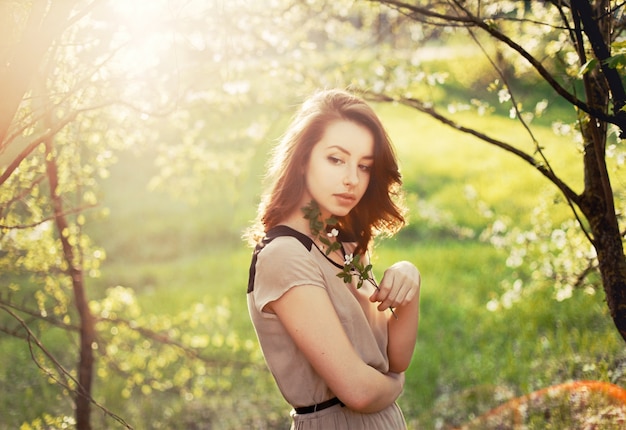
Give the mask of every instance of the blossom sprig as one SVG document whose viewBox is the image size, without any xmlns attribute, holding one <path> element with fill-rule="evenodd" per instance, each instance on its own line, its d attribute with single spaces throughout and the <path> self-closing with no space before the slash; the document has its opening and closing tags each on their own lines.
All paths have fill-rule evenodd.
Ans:
<svg viewBox="0 0 626 430">
<path fill-rule="evenodd" d="M 340 231 L 333 227 L 338 224 L 338 220 L 332 216 L 324 220 L 321 219 L 321 213 L 318 203 L 311 199 L 311 202 L 306 206 L 302 208 L 304 214 L 304 218 L 308 220 L 311 233 L 314 238 L 318 238 L 320 242 L 326 246 L 325 253 L 328 256 L 333 252 L 341 250 L 341 245 L 336 239 Z M 330 231 L 327 231 L 329 227 L 331 227 Z"/>
<path fill-rule="evenodd" d="M 359 255 L 355 256 L 352 253 L 345 256 L 344 265 L 343 270 L 336 275 L 343 279 L 345 283 L 349 283 L 354 275 L 358 276 L 357 289 L 361 288 L 364 282 L 367 281 L 371 283 L 379 291 L 379 287 L 372 274 L 372 264 L 363 264 L 360 260 Z M 388 307 L 395 319 L 398 319 L 397 315 L 392 307 Z"/>
<path fill-rule="evenodd" d="M 342 248 L 341 244 L 337 239 L 339 232 L 335 227 L 338 223 L 338 220 L 332 216 L 322 221 L 321 212 L 319 206 L 315 200 L 311 200 L 302 210 L 304 214 L 304 218 L 308 220 L 311 233 L 313 237 L 318 239 L 326 248 L 324 252 L 327 256 L 334 252 L 342 253 Z M 372 263 L 365 264 L 361 261 L 360 254 L 351 254 L 341 255 L 344 259 L 343 269 L 336 275 L 346 283 L 352 282 L 353 276 L 357 276 L 357 283 L 356 288 L 360 289 L 365 281 L 370 282 L 379 291 L 379 287 L 372 274 Z M 396 319 L 398 318 L 393 309 L 390 307 L 391 312 Z"/>
<path fill-rule="evenodd" d="M 358 253 L 356 257 L 352 254 L 345 255 L 345 257 L 343 270 L 336 275 L 343 279 L 345 283 L 350 283 L 355 274 L 358 278 L 356 289 L 360 289 L 365 281 L 369 281 L 372 285 L 378 289 L 377 284 L 371 275 L 372 271 L 372 264 L 368 264 L 366 265 L 361 262 Z"/>
</svg>

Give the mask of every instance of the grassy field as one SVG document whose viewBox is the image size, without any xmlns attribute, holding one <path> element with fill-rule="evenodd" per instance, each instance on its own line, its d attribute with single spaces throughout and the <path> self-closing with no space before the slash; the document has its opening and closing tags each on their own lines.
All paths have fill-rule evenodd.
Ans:
<svg viewBox="0 0 626 430">
<path fill-rule="evenodd" d="M 423 276 L 421 324 L 418 345 L 407 378 L 406 390 L 400 401 L 411 428 L 447 428 L 464 423 L 508 399 L 554 384 L 576 379 L 594 379 L 625 384 L 618 371 L 625 357 L 623 343 L 612 326 L 601 291 L 594 295 L 576 293 L 569 301 L 555 302 L 552 291 L 537 291 L 511 308 L 490 313 L 485 304 L 501 291 L 500 282 L 512 274 L 505 264 L 505 253 L 475 239 L 459 239 L 446 225 L 454 225 L 478 231 L 487 224 L 465 197 L 468 186 L 476 190 L 479 199 L 494 209 L 496 213 L 522 226 L 529 222 L 529 213 L 550 186 L 533 170 L 509 154 L 439 125 L 434 121 L 399 107 L 379 106 L 379 110 L 397 146 L 411 210 L 411 225 L 398 237 L 378 244 L 375 254 L 375 268 L 378 272 L 398 259 L 409 259 L 419 266 Z M 102 269 L 103 277 L 93 281 L 92 297 L 98 297 L 108 286 L 121 285 L 133 288 L 145 313 L 173 315 L 199 301 L 216 306 L 226 303 L 231 312 L 233 329 L 244 339 L 255 339 L 244 302 L 250 250 L 238 239 L 248 220 L 253 218 L 258 191 L 258 173 L 248 175 L 244 192 L 233 201 L 215 188 L 212 201 L 190 205 L 158 191 L 150 192 L 145 188 L 153 171 L 150 158 L 127 156 L 113 169 L 111 178 L 104 184 L 104 203 L 111 208 L 111 216 L 92 231 L 94 238 L 106 248 L 108 259 Z M 553 137 L 546 127 L 538 135 L 550 154 L 559 155 L 552 167 L 575 186 L 580 182 L 575 145 Z M 465 115 L 461 119 L 522 146 L 531 144 L 510 120 Z M 275 420 L 289 411 L 270 381 L 263 395 L 263 404 L 272 406 L 264 412 Z M 423 202 L 449 221 L 437 232 L 430 231 L 420 212 Z M 563 207 L 555 207 L 554 216 L 558 219 L 568 214 Z M 257 395 L 238 402 L 262 402 Z M 266 371 L 254 377 L 269 382 Z M 223 420 L 220 428 L 233 428 Z M 262 147 L 257 162 L 264 158 Z"/>
</svg>

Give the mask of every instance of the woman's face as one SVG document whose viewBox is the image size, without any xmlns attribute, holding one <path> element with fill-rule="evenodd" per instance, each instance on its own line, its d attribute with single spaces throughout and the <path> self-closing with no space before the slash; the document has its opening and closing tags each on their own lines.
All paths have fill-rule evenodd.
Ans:
<svg viewBox="0 0 626 430">
<path fill-rule="evenodd" d="M 345 216 L 354 208 L 363 196 L 368 186 L 370 179 L 371 169 L 374 162 L 374 140 L 371 132 L 365 127 L 357 123 L 346 120 L 339 120 L 328 125 L 322 138 L 312 149 L 305 174 L 306 192 L 302 203 L 307 203 L 313 198 L 318 204 L 325 219 L 331 215 Z"/>
</svg>

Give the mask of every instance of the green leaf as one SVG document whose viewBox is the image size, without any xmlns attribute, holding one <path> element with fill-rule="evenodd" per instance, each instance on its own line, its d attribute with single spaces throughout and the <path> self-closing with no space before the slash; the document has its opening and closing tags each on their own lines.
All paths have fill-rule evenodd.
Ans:
<svg viewBox="0 0 626 430">
<path fill-rule="evenodd" d="M 578 73 L 579 77 L 581 77 L 593 70 L 597 65 L 597 59 L 593 58 L 586 62 L 581 68 Z"/>
<path fill-rule="evenodd" d="M 326 224 L 326 225 L 330 226 L 334 226 L 338 224 L 338 220 L 336 218 L 332 217 L 329 218 L 325 220 Z"/>
<path fill-rule="evenodd" d="M 338 273 L 337 272 L 337 277 L 343 279 L 344 283 L 348 283 L 351 282 L 352 278 L 352 275 L 349 273 L 344 272 L 346 271 L 342 271 Z"/>
<path fill-rule="evenodd" d="M 336 251 L 340 249 L 341 249 L 341 244 L 338 242 L 333 242 L 330 246 L 330 248 L 332 251 Z"/>
<path fill-rule="evenodd" d="M 626 54 L 618 54 L 613 56 L 612 56 L 605 60 L 605 63 L 611 68 L 616 69 L 621 68 L 626 66 Z"/>
</svg>

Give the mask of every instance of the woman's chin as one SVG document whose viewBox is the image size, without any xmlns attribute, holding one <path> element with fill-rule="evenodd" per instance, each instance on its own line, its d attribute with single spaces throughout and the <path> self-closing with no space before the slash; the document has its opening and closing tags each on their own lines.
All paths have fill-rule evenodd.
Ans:
<svg viewBox="0 0 626 430">
<path fill-rule="evenodd" d="M 333 212 L 333 217 L 344 217 L 348 215 L 352 209 L 353 208 L 342 208 L 334 211 Z"/>
</svg>

